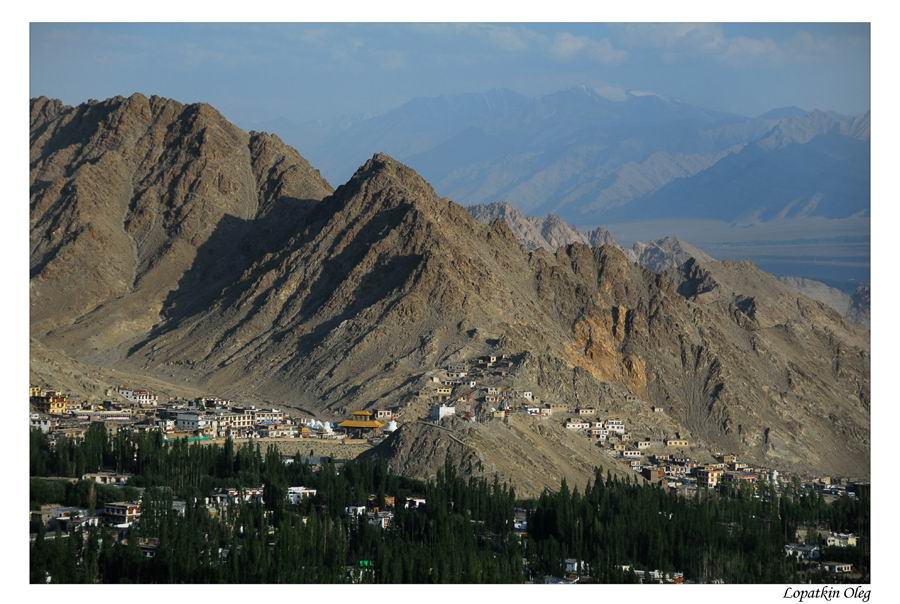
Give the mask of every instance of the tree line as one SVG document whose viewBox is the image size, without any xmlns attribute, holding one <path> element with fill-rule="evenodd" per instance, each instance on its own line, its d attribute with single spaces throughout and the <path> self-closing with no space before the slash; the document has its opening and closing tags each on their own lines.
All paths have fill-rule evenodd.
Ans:
<svg viewBox="0 0 900 604">
<path fill-rule="evenodd" d="M 142 498 L 141 521 L 131 528 L 90 527 L 71 535 L 47 536 L 39 522 L 31 549 L 31 580 L 37 582 L 291 583 L 316 582 L 443 583 L 512 583 L 564 575 L 567 557 L 584 562 L 583 573 L 602 583 L 637 581 L 633 569 L 679 571 L 693 581 L 782 582 L 800 579 L 804 571 L 782 551 L 800 525 L 815 524 L 858 533 L 868 544 L 868 494 L 828 504 L 818 495 L 791 484 L 780 493 L 766 485 L 684 497 L 654 485 L 597 474 L 583 491 L 563 486 L 534 500 L 520 500 L 512 488 L 497 479 L 460 476 L 449 458 L 433 479 L 424 482 L 396 475 L 383 461 L 354 461 L 338 467 L 329 461 L 314 469 L 299 453 L 287 462 L 273 445 L 263 451 L 257 443 L 205 445 L 165 441 L 158 432 L 109 434 L 98 423 L 78 442 L 61 437 L 54 446 L 38 431 L 31 432 L 31 508 L 49 502 L 98 509 L 108 501 Z M 216 487 L 265 487 L 263 501 L 241 503 L 209 512 L 204 499 Z M 390 528 L 383 529 L 346 512 L 348 505 L 384 509 L 392 496 L 396 503 Z M 124 489 L 78 480 L 85 472 L 109 470 L 133 475 Z M 288 504 L 287 489 L 293 485 L 316 489 L 316 494 L 295 505 Z M 851 556 L 858 568 L 868 569 L 868 548 L 836 554 Z M 527 508 L 527 532 L 513 528 L 517 508 Z M 406 497 L 423 497 L 427 503 L 420 508 L 404 507 Z M 172 506 L 175 500 L 184 502 L 182 514 Z M 70 477 L 73 481 L 50 480 L 46 477 Z"/>
</svg>

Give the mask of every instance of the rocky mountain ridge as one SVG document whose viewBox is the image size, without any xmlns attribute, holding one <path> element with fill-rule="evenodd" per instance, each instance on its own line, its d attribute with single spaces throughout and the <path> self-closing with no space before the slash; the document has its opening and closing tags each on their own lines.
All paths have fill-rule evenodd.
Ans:
<svg viewBox="0 0 900 604">
<path fill-rule="evenodd" d="M 137 96 L 70 108 L 39 98 L 32 103 L 32 334 L 44 358 L 57 350 L 79 364 L 243 400 L 273 403 L 324 414 L 417 401 L 426 376 L 436 368 L 494 350 L 524 355 L 522 376 L 544 398 L 591 406 L 604 399 L 610 383 L 665 411 L 673 427 L 709 449 L 736 451 L 748 460 L 799 471 L 868 474 L 869 373 L 867 333 L 846 323 L 836 312 L 796 294 L 752 265 L 694 259 L 658 274 L 633 263 L 615 244 L 592 246 L 580 240 L 550 249 L 522 245 L 505 219 L 482 225 L 463 207 L 440 196 L 412 169 L 384 154 L 376 154 L 335 191 L 291 149 L 274 137 L 237 130 L 211 108 Z M 630 413 L 623 398 L 609 399 L 610 413 Z"/>
<path fill-rule="evenodd" d="M 527 216 L 506 201 L 468 206 L 468 210 L 476 220 L 488 225 L 495 220 L 503 220 L 521 243 L 531 250 L 542 248 L 552 252 L 562 246 L 574 243 L 582 243 L 595 247 L 601 245 L 619 246 L 630 260 L 656 273 L 676 269 L 692 258 L 708 263 L 717 261 L 700 249 L 672 235 L 648 242 L 636 242 L 629 248 L 620 247 L 609 231 L 600 227 L 582 232 L 553 214 L 543 217 Z M 781 283 L 790 289 L 828 306 L 852 323 L 865 326 L 869 325 L 868 286 L 861 286 L 851 295 L 815 280 L 799 277 L 783 276 L 778 278 Z"/>
<path fill-rule="evenodd" d="M 585 231 L 580 231 L 553 214 L 542 217 L 526 216 L 509 202 L 493 202 L 495 203 L 470 205 L 466 208 L 478 222 L 489 224 L 495 220 L 504 220 L 521 243 L 531 250 L 542 248 L 552 252 L 559 247 L 573 243 L 582 243 L 594 247 L 602 245 L 617 245 L 609 230 L 599 227 Z"/>
</svg>

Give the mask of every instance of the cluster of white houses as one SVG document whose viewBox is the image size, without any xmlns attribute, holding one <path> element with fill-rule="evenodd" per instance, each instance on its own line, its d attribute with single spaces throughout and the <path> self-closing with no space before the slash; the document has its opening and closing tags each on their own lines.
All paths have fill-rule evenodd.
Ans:
<svg viewBox="0 0 900 604">
<path fill-rule="evenodd" d="M 121 387 L 107 393 L 121 397 L 118 401 L 108 400 L 101 404 L 90 404 L 76 401 L 61 393 L 32 387 L 30 391 L 31 408 L 30 425 L 55 439 L 62 436 L 79 441 L 92 423 L 102 423 L 111 433 L 123 429 L 134 431 L 160 431 L 168 437 L 206 439 L 230 437 L 237 438 L 291 438 L 306 437 L 339 438 L 346 436 L 372 438 L 396 430 L 399 408 L 353 411 L 349 419 L 335 423 L 327 421 L 293 419 L 280 409 L 236 404 L 232 401 L 211 397 L 201 398 L 189 401 L 175 400 L 160 405 L 158 396 L 146 390 Z"/>
<path fill-rule="evenodd" d="M 838 533 L 818 526 L 812 527 L 800 526 L 797 531 L 798 542 L 788 544 L 784 546 L 784 555 L 795 559 L 806 566 L 820 569 L 833 574 L 849 574 L 854 572 L 853 563 L 822 560 L 825 548 L 842 548 L 857 547 L 859 541 L 857 535 L 850 533 Z"/>
<path fill-rule="evenodd" d="M 295 437 L 298 433 L 298 426 L 280 410 L 272 408 L 258 408 L 254 406 L 235 406 L 231 408 L 189 411 L 167 410 L 159 414 L 158 425 L 163 432 L 181 432 L 222 437 L 226 436 L 241 437 Z"/>
</svg>

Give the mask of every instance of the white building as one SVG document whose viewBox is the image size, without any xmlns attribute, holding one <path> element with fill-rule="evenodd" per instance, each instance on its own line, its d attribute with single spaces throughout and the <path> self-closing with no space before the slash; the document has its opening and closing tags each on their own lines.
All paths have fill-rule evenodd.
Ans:
<svg viewBox="0 0 900 604">
<path fill-rule="evenodd" d="M 607 419 L 604 423 L 604 427 L 610 432 L 615 432 L 621 435 L 625 433 L 625 426 L 623 421 L 618 419 Z"/>
<path fill-rule="evenodd" d="M 444 418 L 450 416 L 455 415 L 456 411 L 455 406 L 449 405 L 440 404 L 432 407 L 431 414 L 431 419 L 434 421 L 440 421 Z"/>
<path fill-rule="evenodd" d="M 158 403 L 158 396 L 153 394 L 149 391 L 144 389 L 133 389 L 122 387 L 118 388 L 118 393 L 124 398 L 130 402 L 143 406 L 151 406 L 155 407 Z"/>
<path fill-rule="evenodd" d="M 31 428 L 39 430 L 45 434 L 49 433 L 51 429 L 52 425 L 51 420 L 36 413 L 30 415 L 30 424 Z"/>
<path fill-rule="evenodd" d="M 595 427 L 590 428 L 590 433 L 592 437 L 597 439 L 601 441 L 601 442 L 605 441 L 608 437 L 608 430 L 601 428 Z"/>
<path fill-rule="evenodd" d="M 586 430 L 590 428 L 590 423 L 579 419 L 569 418 L 565 424 L 565 428 L 571 430 Z"/>
<path fill-rule="evenodd" d="M 201 431 L 209 427 L 210 423 L 208 417 L 203 414 L 196 412 L 183 412 L 176 415 L 176 429 L 180 432 L 194 432 Z"/>
<path fill-rule="evenodd" d="M 318 490 L 300 486 L 288 487 L 288 499 L 290 504 L 295 505 L 299 504 L 303 499 L 314 497 Z"/>
</svg>

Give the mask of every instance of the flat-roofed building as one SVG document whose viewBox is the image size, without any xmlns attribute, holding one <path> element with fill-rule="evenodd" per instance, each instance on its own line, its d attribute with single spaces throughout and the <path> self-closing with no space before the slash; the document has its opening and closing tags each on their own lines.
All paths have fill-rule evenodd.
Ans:
<svg viewBox="0 0 900 604">
<path fill-rule="evenodd" d="M 103 509 L 103 516 L 106 521 L 114 525 L 130 525 L 141 516 L 141 509 L 140 502 L 112 502 L 106 504 Z"/>
<path fill-rule="evenodd" d="M 288 487 L 288 499 L 290 504 L 296 505 L 305 499 L 315 497 L 318 490 L 302 486 Z"/>
</svg>

